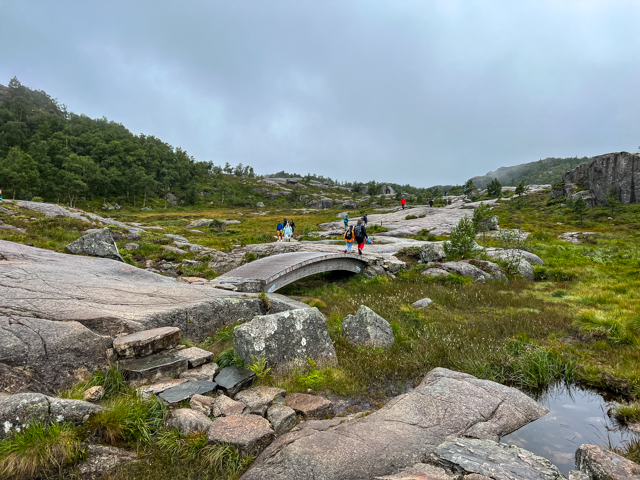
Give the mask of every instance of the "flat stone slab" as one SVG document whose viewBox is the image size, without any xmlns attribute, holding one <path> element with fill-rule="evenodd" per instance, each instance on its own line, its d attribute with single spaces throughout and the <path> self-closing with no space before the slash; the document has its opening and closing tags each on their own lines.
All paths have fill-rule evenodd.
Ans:
<svg viewBox="0 0 640 480">
<path fill-rule="evenodd" d="M 141 395 L 143 399 L 147 399 L 154 395 L 158 395 L 158 394 L 163 392 L 178 385 L 191 381 L 191 379 L 172 379 L 148 385 L 141 386 L 136 389 L 139 395 Z"/>
<path fill-rule="evenodd" d="M 369 480 L 378 476 L 390 475 L 426 459 L 441 444 L 449 438 L 468 436 L 501 437 L 546 414 L 548 410 L 517 389 L 442 368 L 436 368 L 427 374 L 419 386 L 409 393 L 398 396 L 372 414 L 343 423 L 323 431 L 307 428 L 296 429 L 277 438 L 253 463 L 241 480 L 283 480 L 287 479 L 306 480 Z M 288 405 L 294 394 L 290 393 L 286 397 Z"/>
<path fill-rule="evenodd" d="M 323 397 L 300 393 L 291 393 L 286 398 L 286 405 L 290 407 L 305 420 L 317 419 L 318 420 L 322 419 L 328 415 L 331 415 L 333 407 L 333 403 L 327 399 Z"/>
<path fill-rule="evenodd" d="M 489 440 L 483 440 L 468 438 L 458 438 L 439 445 L 431 455 L 430 461 L 440 467 L 458 473 L 484 475 L 496 480 L 566 480 L 563 474 L 548 460 L 516 446 L 511 446 Z"/>
<path fill-rule="evenodd" d="M 263 451 L 274 439 L 274 431 L 271 429 L 269 421 L 257 415 L 233 415 L 235 416 L 222 417 L 215 419 L 207 434 L 207 442 L 213 444 L 220 444 L 227 443 L 237 448 L 244 454 L 256 455 Z"/>
<path fill-rule="evenodd" d="M 194 368 L 206 363 L 212 361 L 214 357 L 213 353 L 203 349 L 196 347 L 192 347 L 180 351 L 180 355 L 188 359 L 189 363 L 189 368 Z"/>
<path fill-rule="evenodd" d="M 140 331 L 132 334 L 119 337 L 114 340 L 113 347 L 119 356 L 126 358 L 141 357 L 172 348 L 178 345 L 181 335 L 180 329 L 176 327 L 163 327 L 153 329 Z M 188 356 L 182 355 L 188 358 Z"/>
<path fill-rule="evenodd" d="M 123 371 L 126 378 L 134 385 L 139 385 L 144 382 L 158 380 L 164 377 L 176 377 L 188 368 L 188 360 L 181 356 L 168 353 L 158 353 L 141 358 L 127 359 L 118 362 L 118 364 Z"/>
<path fill-rule="evenodd" d="M 266 417 L 270 423 L 272 428 L 277 436 L 279 436 L 291 430 L 296 425 L 297 419 L 296 412 L 291 408 L 285 405 L 275 404 L 269 407 L 266 414 Z"/>
<path fill-rule="evenodd" d="M 220 389 L 229 397 L 233 397 L 241 390 L 251 385 L 255 379 L 256 375 L 254 372 L 245 368 L 237 366 L 230 366 L 222 369 L 215 379 Z"/>
<path fill-rule="evenodd" d="M 191 381 L 176 386 L 164 391 L 157 396 L 169 405 L 178 403 L 185 400 L 189 399 L 195 395 L 202 395 L 214 391 L 217 386 L 215 382 L 201 381 Z"/>
</svg>

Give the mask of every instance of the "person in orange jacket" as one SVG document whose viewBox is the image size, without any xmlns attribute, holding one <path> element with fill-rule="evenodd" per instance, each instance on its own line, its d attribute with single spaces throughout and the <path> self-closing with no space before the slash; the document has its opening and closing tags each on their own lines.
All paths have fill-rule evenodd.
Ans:
<svg viewBox="0 0 640 480">
<path fill-rule="evenodd" d="M 405 198 L 402 198 L 400 202 L 401 205 L 403 210 L 405 209 L 406 202 Z"/>
</svg>

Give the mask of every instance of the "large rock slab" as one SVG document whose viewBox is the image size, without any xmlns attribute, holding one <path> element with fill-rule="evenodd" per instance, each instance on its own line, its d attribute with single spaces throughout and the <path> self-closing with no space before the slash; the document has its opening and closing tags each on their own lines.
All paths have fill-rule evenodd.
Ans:
<svg viewBox="0 0 640 480">
<path fill-rule="evenodd" d="M 355 315 L 348 315 L 343 319 L 342 328 L 342 333 L 351 343 L 365 345 L 389 346 L 394 344 L 394 336 L 392 327 L 387 321 L 365 305 L 361 305 Z"/>
<path fill-rule="evenodd" d="M 178 345 L 180 338 L 180 329 L 176 327 L 162 327 L 154 329 L 140 331 L 129 335 L 125 335 L 117 338 L 113 341 L 113 349 L 123 358 L 141 357 L 172 348 Z M 186 359 L 189 356 L 185 355 Z"/>
<path fill-rule="evenodd" d="M 58 423 L 72 423 L 76 425 L 80 425 L 87 421 L 90 417 L 100 412 L 103 407 L 84 401 L 51 397 L 38 393 L 21 393 L 13 395 L 0 396 L 0 440 L 13 432 L 20 432 L 29 425 L 35 422 L 46 424 L 51 422 Z"/>
<path fill-rule="evenodd" d="M 477 474 L 484 475 L 496 480 L 566 480 L 563 474 L 548 460 L 516 446 L 511 446 L 489 440 L 482 440 L 467 438 L 459 438 L 440 444 L 431 455 L 431 462 L 438 466 L 458 474 Z"/>
<path fill-rule="evenodd" d="M 12 393 L 20 391 L 36 391 L 51 393 L 81 381 L 83 375 L 106 363 L 106 351 L 116 336 L 166 326 L 180 327 L 183 337 L 196 342 L 203 341 L 215 330 L 228 323 L 244 322 L 267 312 L 267 305 L 259 298 L 204 286 L 194 286 L 138 268 L 108 259 L 64 254 L 0 240 L 0 255 L 7 259 L 0 262 L 0 389 Z M 276 300 L 271 302 L 271 313 L 294 308 L 299 304 L 282 296 L 275 296 Z"/>
<path fill-rule="evenodd" d="M 518 249 L 508 249 L 488 248 L 484 250 L 484 253 L 495 258 L 499 258 L 505 260 L 509 262 L 513 262 L 520 258 L 524 259 L 528 262 L 532 264 L 544 265 L 544 261 L 537 255 L 527 251 Z"/>
<path fill-rule="evenodd" d="M 271 442 L 274 437 L 274 433 L 270 426 L 269 421 L 257 415 L 233 415 L 235 416 L 222 417 L 215 419 L 207 434 L 207 439 L 208 443 L 217 444 L 227 443 L 237 448 L 241 452 L 245 454 L 256 455 L 263 451 Z"/>
<path fill-rule="evenodd" d="M 256 317 L 252 321 L 236 327 L 233 334 L 235 350 L 246 364 L 251 364 L 257 359 L 263 358 L 282 371 L 307 366 L 309 358 L 321 365 L 333 365 L 337 364 L 336 352 L 327 330 L 325 318 L 317 308 L 306 308 L 287 311 L 280 313 Z"/>
<path fill-rule="evenodd" d="M 325 431 L 302 429 L 285 434 L 274 441 L 256 460 L 242 478 L 246 480 L 311 479 L 334 480 L 367 480 L 377 476 L 388 475 L 415 464 L 417 460 L 427 458 L 445 439 L 466 436 L 501 437 L 544 415 L 548 410 L 518 390 L 465 374 L 437 367 L 427 374 L 420 385 L 411 392 L 395 398 L 379 410 L 369 415 Z"/>
<path fill-rule="evenodd" d="M 599 446 L 584 444 L 577 449 L 575 456 L 575 460 L 576 468 L 582 473 L 589 476 L 590 480 L 623 480 L 640 479 L 640 465 Z"/>
<path fill-rule="evenodd" d="M 68 253 L 77 254 L 83 254 L 116 260 L 124 262 L 118 250 L 111 233 L 108 228 L 104 228 L 96 232 L 85 235 L 66 246 L 65 249 Z"/>
</svg>

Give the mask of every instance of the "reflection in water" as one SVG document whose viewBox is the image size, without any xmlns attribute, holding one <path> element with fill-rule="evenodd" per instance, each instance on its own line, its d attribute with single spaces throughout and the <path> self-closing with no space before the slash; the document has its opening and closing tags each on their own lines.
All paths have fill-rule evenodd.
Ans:
<svg viewBox="0 0 640 480">
<path fill-rule="evenodd" d="M 602 446 L 617 446 L 634 435 L 627 428 L 618 424 L 615 420 L 608 417 L 606 413 L 615 398 L 605 398 L 596 392 L 557 384 L 546 392 L 535 397 L 537 401 L 549 409 L 549 413 L 543 417 L 502 438 L 501 443 L 517 445 L 550 460 L 566 475 L 575 468 L 574 453 L 581 444 L 594 444 Z"/>
</svg>

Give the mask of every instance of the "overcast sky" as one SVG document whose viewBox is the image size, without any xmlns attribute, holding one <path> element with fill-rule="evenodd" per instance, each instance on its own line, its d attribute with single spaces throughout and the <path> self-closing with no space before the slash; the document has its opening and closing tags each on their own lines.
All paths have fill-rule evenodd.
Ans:
<svg viewBox="0 0 640 480">
<path fill-rule="evenodd" d="M 460 182 L 496 168 L 550 157 L 594 155 L 620 150 L 637 151 L 640 139 L 640 2 L 611 0 L 399 1 L 256 0 L 192 1 L 54 1 L 0 0 L 0 83 L 5 84 L 15 75 L 26 86 L 43 90 L 67 105 L 71 111 L 122 123 L 134 133 L 151 134 L 184 149 L 198 160 L 250 164 L 258 173 L 289 172 L 321 174 L 342 180 L 379 180 L 423 186 Z"/>
</svg>

